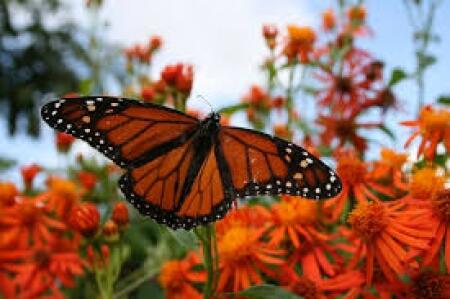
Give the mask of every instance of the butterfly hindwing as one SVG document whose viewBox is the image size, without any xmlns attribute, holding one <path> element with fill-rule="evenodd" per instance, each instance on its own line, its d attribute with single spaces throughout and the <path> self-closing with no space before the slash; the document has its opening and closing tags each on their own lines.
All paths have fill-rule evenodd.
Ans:
<svg viewBox="0 0 450 299">
<path fill-rule="evenodd" d="M 313 199 L 323 199 L 333 197 L 341 191 L 341 183 L 336 173 L 318 159 L 302 148 L 279 138 L 255 131 L 241 128 L 224 127 L 219 134 L 223 152 L 232 176 L 232 181 L 237 197 L 252 196 L 262 194 L 271 195 L 286 194 L 297 195 Z"/>
</svg>

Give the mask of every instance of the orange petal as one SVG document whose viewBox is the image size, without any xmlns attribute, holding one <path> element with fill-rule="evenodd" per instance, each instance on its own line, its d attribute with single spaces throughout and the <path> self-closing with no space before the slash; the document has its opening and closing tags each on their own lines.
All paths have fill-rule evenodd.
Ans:
<svg viewBox="0 0 450 299">
<path fill-rule="evenodd" d="M 431 241 L 431 246 L 426 253 L 423 260 L 423 265 L 426 266 L 430 265 L 438 252 L 443 241 L 444 236 L 446 230 L 445 223 L 441 222 L 437 230 L 435 238 Z"/>
</svg>

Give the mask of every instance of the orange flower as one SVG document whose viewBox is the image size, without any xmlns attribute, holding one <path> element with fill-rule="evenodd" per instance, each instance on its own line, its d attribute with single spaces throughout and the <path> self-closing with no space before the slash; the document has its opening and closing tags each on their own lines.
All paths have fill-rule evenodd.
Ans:
<svg viewBox="0 0 450 299">
<path fill-rule="evenodd" d="M 122 227 L 128 224 L 129 220 L 128 210 L 126 204 L 119 202 L 120 203 L 116 203 L 113 209 L 112 216 L 112 220 L 120 226 L 118 227 Z"/>
<path fill-rule="evenodd" d="M 425 106 L 421 111 L 418 119 L 416 120 L 400 122 L 402 125 L 410 127 L 416 127 L 417 129 L 405 143 L 405 147 L 408 147 L 414 139 L 420 135 L 423 137 L 419 147 L 417 155 L 419 157 L 422 153 L 426 159 L 433 160 L 435 156 L 437 145 L 442 141 L 448 154 L 450 151 L 450 110 L 446 108 L 438 109 L 434 108 L 431 106 Z"/>
<path fill-rule="evenodd" d="M 97 181 L 97 177 L 94 173 L 87 171 L 81 171 L 76 175 L 78 176 L 78 180 L 81 182 L 82 186 L 88 190 L 92 190 L 95 186 Z"/>
<path fill-rule="evenodd" d="M 303 275 L 299 276 L 291 267 L 284 266 L 280 272 L 278 279 L 280 284 L 292 292 L 306 299 L 319 299 L 334 298 L 341 293 L 352 288 L 359 287 L 364 281 L 364 279 L 360 272 L 356 271 L 352 271 L 344 273 L 332 278 L 324 280 L 321 279 L 313 280 Z M 333 294 L 334 295 L 328 298 L 327 293 Z"/>
<path fill-rule="evenodd" d="M 155 35 L 151 37 L 149 41 L 149 47 L 152 52 L 157 50 L 161 47 L 162 43 L 162 38 L 159 36 Z"/>
<path fill-rule="evenodd" d="M 155 99 L 156 93 L 155 88 L 152 86 L 143 86 L 141 90 L 141 97 L 142 97 L 144 101 L 152 101 Z"/>
<path fill-rule="evenodd" d="M 278 29 L 275 25 L 271 25 L 267 24 L 263 26 L 263 35 L 265 39 L 267 47 L 270 49 L 274 49 L 276 46 L 276 38 L 278 34 Z"/>
<path fill-rule="evenodd" d="M 384 184 L 385 185 L 391 185 L 398 189 L 402 191 L 407 191 L 407 185 L 404 180 L 404 176 L 401 169 L 403 165 L 407 159 L 407 154 L 403 153 L 398 153 L 393 150 L 386 148 L 382 148 L 380 153 L 381 159 L 374 163 L 374 168 L 369 175 L 376 181 Z"/>
<path fill-rule="evenodd" d="M 287 125 L 283 124 L 275 124 L 273 127 L 274 135 L 283 139 L 291 140 L 292 138 L 293 132 L 289 129 Z"/>
<path fill-rule="evenodd" d="M 329 31 L 335 28 L 336 24 L 336 18 L 333 10 L 331 9 L 326 9 L 322 14 L 322 28 L 323 26 L 324 30 Z"/>
<path fill-rule="evenodd" d="M 32 165 L 22 167 L 21 170 L 21 172 L 24 184 L 26 189 L 31 189 L 32 187 L 33 181 L 36 175 L 40 172 L 41 168 L 40 166 L 36 164 L 32 164 Z"/>
<path fill-rule="evenodd" d="M 379 123 L 356 123 L 356 115 L 348 118 L 342 118 L 334 116 L 329 116 L 319 115 L 317 123 L 324 127 L 320 136 L 323 143 L 330 146 L 344 147 L 348 143 L 353 145 L 359 152 L 364 152 L 367 148 L 367 140 L 363 137 L 359 136 L 357 130 L 362 128 L 367 129 L 378 128 L 383 124 Z"/>
<path fill-rule="evenodd" d="M 48 180 L 48 184 L 49 192 L 48 190 L 49 200 L 49 204 L 55 211 L 60 218 L 66 220 L 68 215 L 71 210 L 73 205 L 77 203 L 81 196 L 80 192 L 76 185 L 71 181 L 56 177 L 52 177 Z"/>
<path fill-rule="evenodd" d="M 51 209 L 47 203 L 48 196 L 47 192 L 33 198 L 25 197 L 19 197 L 16 204 L 12 207 L 6 208 L 1 211 L 0 224 L 6 228 L 1 234 L 0 244 L 6 244 L 15 245 L 20 248 L 24 248 L 32 242 L 36 246 L 42 245 L 50 240 L 53 232 L 63 231 L 66 227 L 63 223 L 58 220 L 51 217 Z"/>
<path fill-rule="evenodd" d="M 191 252 L 181 261 L 175 260 L 165 262 L 158 277 L 159 282 L 165 291 L 166 297 L 168 299 L 181 299 L 185 298 L 200 299 L 204 297 L 191 285 L 194 283 L 203 283 L 206 279 L 206 273 L 203 271 L 195 271 L 193 268 L 201 264 L 199 257 L 195 253 Z"/>
<path fill-rule="evenodd" d="M 254 107 L 259 108 L 263 108 L 267 109 L 269 106 L 269 102 L 270 98 L 266 91 L 261 87 L 258 85 L 252 85 L 250 89 L 247 94 L 244 95 L 242 99 L 243 101 L 248 103 Z"/>
<path fill-rule="evenodd" d="M 0 182 L 0 208 L 5 207 L 11 206 L 15 204 L 15 199 L 18 194 L 19 196 L 19 192 L 17 188 L 13 183 L 9 182 Z"/>
<path fill-rule="evenodd" d="M 441 299 L 450 298 L 450 276 L 436 273 L 433 272 L 428 269 L 422 269 L 411 274 L 410 272 L 408 281 L 398 281 L 392 284 L 392 283 L 386 286 L 387 290 L 396 295 L 396 298 L 403 299 L 412 299 L 410 298 L 425 299 L 429 298 L 436 299 Z"/>
<path fill-rule="evenodd" d="M 94 271 L 105 268 L 109 263 L 110 259 L 110 250 L 108 246 L 109 245 L 103 244 L 100 246 L 100 250 L 98 253 L 91 244 L 89 244 L 86 251 L 87 255 L 87 260 L 90 267 Z"/>
<path fill-rule="evenodd" d="M 316 40 L 316 34 L 312 28 L 307 26 L 302 27 L 292 24 L 287 26 L 288 36 L 287 43 L 284 48 L 283 52 L 289 60 L 293 59 L 297 57 L 299 61 L 304 62 L 308 62 L 308 54 L 313 50 L 313 46 Z"/>
<path fill-rule="evenodd" d="M 364 22 L 367 14 L 365 7 L 361 5 L 356 5 L 350 7 L 347 12 L 347 15 L 350 21 L 350 22 L 358 24 L 360 24 Z"/>
<path fill-rule="evenodd" d="M 218 222 L 217 227 L 217 234 L 218 248 L 220 259 L 220 276 L 217 289 L 219 291 L 231 291 L 236 292 L 245 289 L 254 284 L 262 284 L 261 272 L 273 277 L 276 273 L 267 266 L 278 266 L 284 263 L 282 257 L 285 253 L 284 250 L 274 249 L 262 240 L 263 235 L 266 229 L 264 225 L 258 224 L 258 221 L 251 222 L 252 217 L 256 218 L 258 214 L 257 209 L 249 208 L 243 210 L 235 210 L 229 213 L 223 220 Z M 254 215 L 249 214 L 252 210 L 255 211 Z M 261 216 L 259 223 L 263 221 Z"/>
<path fill-rule="evenodd" d="M 327 256 L 331 256 L 336 261 L 342 260 L 336 253 L 334 247 L 326 243 L 331 240 L 330 236 L 320 230 L 324 231 L 326 229 L 319 223 L 319 206 L 317 202 L 292 196 L 282 196 L 281 201 L 272 205 L 272 226 L 268 235 L 269 243 L 272 247 L 279 247 L 285 240 L 295 248 L 289 257 L 288 263 L 293 266 L 298 262 L 302 267 L 303 274 L 309 278 L 317 280 L 322 276 L 321 272 L 329 276 L 335 276 L 335 268 L 330 262 Z"/>
<path fill-rule="evenodd" d="M 341 193 L 335 198 L 325 202 L 325 206 L 327 209 L 331 209 L 331 218 L 335 220 L 339 218 L 344 209 L 346 204 L 354 198 L 360 203 L 370 200 L 378 201 L 377 193 L 388 196 L 393 197 L 395 194 L 390 186 L 384 186 L 376 182 L 370 175 L 368 165 L 359 158 L 354 151 L 337 151 L 337 172 L 342 180 L 343 188 Z"/>
<path fill-rule="evenodd" d="M 61 284 L 66 287 L 74 287 L 75 283 L 75 277 L 84 273 L 84 268 L 87 264 L 79 255 L 77 250 L 78 246 L 76 241 L 55 237 L 50 240 L 47 244 L 31 248 L 28 252 L 28 256 L 25 263 L 20 264 L 16 266 L 18 274 L 17 273 L 16 281 L 20 287 L 21 293 L 21 298 L 36 298 L 45 293 L 48 293 L 49 290 L 56 295 L 61 295 L 59 288 Z"/>
<path fill-rule="evenodd" d="M 191 91 L 193 82 L 193 67 L 190 65 L 179 63 L 175 65 L 169 65 L 165 67 L 161 73 L 161 77 L 167 85 L 175 86 L 177 90 L 184 93 L 188 93 Z"/>
<path fill-rule="evenodd" d="M 95 204 L 89 203 L 83 203 L 73 207 L 69 215 L 68 222 L 71 227 L 76 231 L 87 237 L 91 237 L 98 231 L 100 218 L 100 214 Z"/>
<path fill-rule="evenodd" d="M 445 177 L 437 175 L 436 170 L 429 167 L 425 167 L 414 172 L 409 185 L 410 195 L 413 199 L 431 199 L 435 191 L 436 190 L 444 189 Z"/>
<path fill-rule="evenodd" d="M 72 144 L 75 140 L 75 139 L 76 138 L 71 135 L 61 132 L 57 132 L 56 135 L 56 145 L 59 152 L 63 153 L 67 153 L 70 149 Z"/>
<path fill-rule="evenodd" d="M 358 247 L 357 251 L 353 256 L 348 267 L 350 269 L 354 268 L 358 263 L 363 253 L 365 253 L 365 261 L 366 281 L 369 286 L 373 280 L 375 263 L 379 266 L 385 278 L 391 281 L 395 281 L 398 275 L 405 273 L 405 262 L 408 257 L 408 250 L 423 250 L 429 248 L 429 241 L 432 239 L 431 224 L 419 221 L 417 216 L 425 212 L 425 209 L 412 208 L 403 201 L 398 201 L 394 202 L 363 202 L 359 203 L 349 216 L 348 221 L 352 228 L 352 234 L 350 238 L 357 241 Z"/>
</svg>

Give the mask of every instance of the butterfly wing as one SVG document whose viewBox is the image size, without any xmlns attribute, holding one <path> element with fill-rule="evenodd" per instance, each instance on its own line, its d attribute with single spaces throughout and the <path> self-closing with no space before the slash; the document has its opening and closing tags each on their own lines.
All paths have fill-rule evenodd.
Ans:
<svg viewBox="0 0 450 299">
<path fill-rule="evenodd" d="M 273 195 L 282 194 L 292 194 L 314 199 L 323 199 L 336 196 L 342 189 L 340 180 L 334 171 L 321 161 L 299 146 L 276 137 L 248 129 L 229 127 L 223 127 L 218 135 L 222 151 L 230 172 L 233 186 L 237 197 L 250 196 L 261 194 Z"/>
<path fill-rule="evenodd" d="M 198 225 L 212 222 L 223 217 L 230 208 L 233 198 L 233 190 L 225 188 L 229 184 L 222 175 L 221 165 L 217 157 L 217 146 L 213 145 L 202 159 L 196 161 L 196 152 L 193 140 L 189 140 L 186 144 L 144 165 L 129 172 L 121 178 L 119 184 L 124 194 L 135 207 L 143 214 L 149 216 L 157 221 L 175 229 L 179 228 L 190 229 Z M 187 183 L 189 177 L 193 178 L 191 182 Z"/>
<path fill-rule="evenodd" d="M 175 110 L 161 106 L 129 99 L 112 97 L 83 97 L 79 98 L 65 98 L 45 104 L 41 111 L 42 118 L 52 127 L 60 131 L 66 132 L 87 142 L 121 167 L 134 167 L 153 159 L 167 151 L 184 143 L 198 128 L 198 120 Z"/>
</svg>

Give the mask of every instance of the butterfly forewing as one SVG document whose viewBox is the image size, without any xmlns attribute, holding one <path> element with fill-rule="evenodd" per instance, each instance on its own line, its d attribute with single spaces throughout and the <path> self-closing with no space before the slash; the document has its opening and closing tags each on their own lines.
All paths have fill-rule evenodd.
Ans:
<svg viewBox="0 0 450 299">
<path fill-rule="evenodd" d="M 41 113 L 44 120 L 52 127 L 60 131 L 66 132 L 85 141 L 111 159 L 120 166 L 125 167 L 131 164 L 138 164 L 152 158 L 156 157 L 166 150 L 173 148 L 184 142 L 198 128 L 198 120 L 175 110 L 148 103 L 144 103 L 134 100 L 112 97 L 84 97 L 82 98 L 68 98 L 48 103 L 42 109 Z"/>
</svg>

